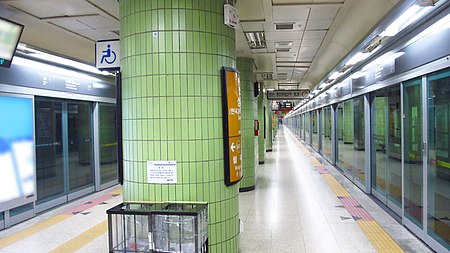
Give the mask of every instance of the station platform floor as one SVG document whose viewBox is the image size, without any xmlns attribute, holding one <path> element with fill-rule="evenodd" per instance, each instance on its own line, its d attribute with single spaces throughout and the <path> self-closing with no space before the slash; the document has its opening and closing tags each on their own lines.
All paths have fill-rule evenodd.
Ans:
<svg viewBox="0 0 450 253">
<path fill-rule="evenodd" d="M 240 194 L 240 215 L 241 221 L 240 252 L 276 252 L 280 253 L 299 252 L 356 252 L 360 253 L 371 252 L 433 252 L 417 238 L 388 214 L 367 195 L 292 135 L 287 128 L 281 128 L 278 133 L 273 146 L 273 151 L 266 153 L 265 164 L 258 166 L 256 190 Z M 117 186 L 77 200 L 7 229 L 0 231 L 0 252 L 17 253 L 30 252 L 34 253 L 47 252 L 108 252 L 106 210 L 122 202 L 121 187 Z"/>
</svg>

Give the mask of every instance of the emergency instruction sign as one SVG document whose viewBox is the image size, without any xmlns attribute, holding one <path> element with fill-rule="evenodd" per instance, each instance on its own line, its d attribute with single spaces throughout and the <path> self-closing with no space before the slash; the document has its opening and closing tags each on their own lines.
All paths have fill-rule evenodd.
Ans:
<svg viewBox="0 0 450 253">
<path fill-rule="evenodd" d="M 241 143 L 241 110 L 240 87 L 240 75 L 238 71 L 232 68 L 222 67 L 222 97 L 224 144 L 225 174 L 225 184 L 229 186 L 239 182 L 242 178 L 242 166 Z"/>
<path fill-rule="evenodd" d="M 175 161 L 147 161 L 147 183 L 154 184 L 173 184 L 177 183 L 177 162 Z"/>
</svg>

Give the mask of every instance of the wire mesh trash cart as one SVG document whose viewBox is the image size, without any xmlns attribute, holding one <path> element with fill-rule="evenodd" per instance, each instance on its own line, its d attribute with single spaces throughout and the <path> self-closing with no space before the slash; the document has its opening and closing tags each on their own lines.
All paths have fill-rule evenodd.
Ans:
<svg viewBox="0 0 450 253">
<path fill-rule="evenodd" d="M 109 252 L 114 253 L 160 252 L 163 253 L 208 253 L 208 227 L 207 204 L 201 203 L 134 203 L 122 203 L 108 210 L 107 209 L 108 221 L 108 230 Z"/>
</svg>

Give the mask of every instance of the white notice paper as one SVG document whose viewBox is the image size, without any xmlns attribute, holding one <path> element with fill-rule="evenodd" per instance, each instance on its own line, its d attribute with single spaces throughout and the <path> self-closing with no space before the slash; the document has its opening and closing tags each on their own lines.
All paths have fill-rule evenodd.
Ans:
<svg viewBox="0 0 450 253">
<path fill-rule="evenodd" d="M 177 183 L 177 162 L 175 161 L 147 161 L 147 181 L 148 183 L 159 184 L 173 184 Z"/>
</svg>

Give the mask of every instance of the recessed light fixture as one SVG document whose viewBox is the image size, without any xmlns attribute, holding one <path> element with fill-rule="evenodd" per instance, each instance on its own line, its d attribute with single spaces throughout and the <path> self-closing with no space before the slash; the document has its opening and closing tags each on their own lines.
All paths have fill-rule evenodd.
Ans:
<svg viewBox="0 0 450 253">
<path fill-rule="evenodd" d="M 266 46 L 265 35 L 263 31 L 258 31 L 260 32 L 244 32 L 246 38 L 249 45 L 250 49 L 259 49 L 266 48 Z"/>
<path fill-rule="evenodd" d="M 407 27 L 413 23 L 427 13 L 432 7 L 429 5 L 413 5 L 407 10 L 399 17 L 393 22 L 381 33 L 380 32 L 380 36 L 394 36 Z"/>
<path fill-rule="evenodd" d="M 293 41 L 278 41 L 280 42 L 275 42 L 274 44 L 276 48 L 281 47 L 285 48 L 288 47 L 292 47 L 293 45 Z"/>
</svg>

